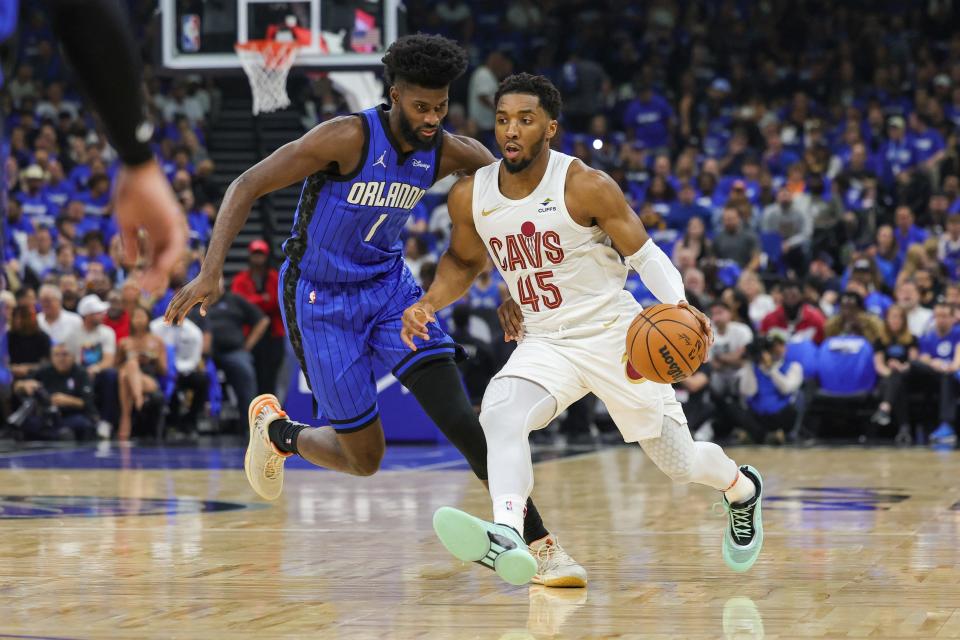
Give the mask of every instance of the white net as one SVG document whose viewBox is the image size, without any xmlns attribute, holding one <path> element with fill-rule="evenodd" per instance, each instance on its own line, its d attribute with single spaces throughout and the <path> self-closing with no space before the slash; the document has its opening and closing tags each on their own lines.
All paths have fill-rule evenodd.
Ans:
<svg viewBox="0 0 960 640">
<path fill-rule="evenodd" d="M 297 54 L 298 48 L 297 43 L 258 40 L 235 44 L 235 49 L 251 86 L 253 101 L 252 111 L 254 115 L 276 111 L 285 108 L 291 104 L 286 91 L 286 80 Z"/>
</svg>

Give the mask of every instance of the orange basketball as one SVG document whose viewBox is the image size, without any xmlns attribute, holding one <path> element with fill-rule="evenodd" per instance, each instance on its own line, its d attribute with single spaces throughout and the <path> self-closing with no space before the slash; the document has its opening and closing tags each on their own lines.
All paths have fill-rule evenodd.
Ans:
<svg viewBox="0 0 960 640">
<path fill-rule="evenodd" d="M 633 321 L 627 333 L 626 350 L 629 361 L 634 370 L 645 378 L 658 383 L 670 384 L 678 382 L 692 375 L 700 366 L 706 356 L 706 338 L 701 331 L 699 322 L 691 311 L 669 304 L 658 304 L 642 310 Z"/>
</svg>

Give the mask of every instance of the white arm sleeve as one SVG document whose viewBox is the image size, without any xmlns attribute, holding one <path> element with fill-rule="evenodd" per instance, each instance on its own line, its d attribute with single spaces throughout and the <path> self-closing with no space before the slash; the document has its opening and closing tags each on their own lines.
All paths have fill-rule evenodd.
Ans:
<svg viewBox="0 0 960 640">
<path fill-rule="evenodd" d="M 625 258 L 626 264 L 635 270 L 648 290 L 662 303 L 675 304 L 685 299 L 685 292 L 681 274 L 663 251 L 656 245 L 651 238 L 635 253 Z"/>
</svg>

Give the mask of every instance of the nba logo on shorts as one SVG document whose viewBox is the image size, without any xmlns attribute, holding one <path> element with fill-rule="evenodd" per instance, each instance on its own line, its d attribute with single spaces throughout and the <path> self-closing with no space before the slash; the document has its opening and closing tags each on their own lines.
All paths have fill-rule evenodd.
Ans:
<svg viewBox="0 0 960 640">
<path fill-rule="evenodd" d="M 308 300 L 309 304 L 314 304 L 316 300 L 316 291 L 312 290 L 308 296 Z"/>
<path fill-rule="evenodd" d="M 198 52 L 201 46 L 200 35 L 200 16 L 197 14 L 187 14 L 182 16 L 181 27 L 181 51 L 189 53 Z"/>
</svg>

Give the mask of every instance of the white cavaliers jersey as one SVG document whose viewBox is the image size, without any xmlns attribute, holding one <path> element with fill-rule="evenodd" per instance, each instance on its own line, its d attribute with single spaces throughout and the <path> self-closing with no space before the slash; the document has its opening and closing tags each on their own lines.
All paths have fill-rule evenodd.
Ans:
<svg viewBox="0 0 960 640">
<path fill-rule="evenodd" d="M 541 181 L 531 194 L 520 200 L 509 199 L 500 193 L 498 178 L 500 161 L 479 169 L 474 178 L 472 206 L 475 226 L 509 288 L 512 298 L 522 307 L 525 333 L 529 335 L 563 334 L 574 326 L 581 330 L 596 327 L 612 313 L 619 313 L 625 300 L 636 304 L 624 287 L 627 271 L 619 255 L 612 247 L 609 237 L 598 226 L 584 227 L 572 219 L 565 205 L 564 197 L 567 172 L 574 157 L 551 150 L 546 171 Z"/>
</svg>

